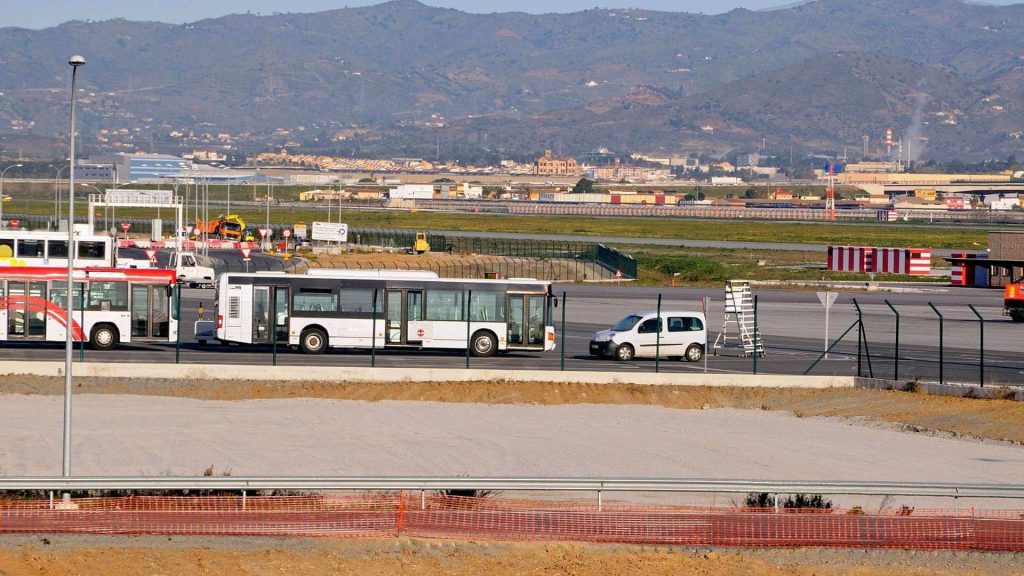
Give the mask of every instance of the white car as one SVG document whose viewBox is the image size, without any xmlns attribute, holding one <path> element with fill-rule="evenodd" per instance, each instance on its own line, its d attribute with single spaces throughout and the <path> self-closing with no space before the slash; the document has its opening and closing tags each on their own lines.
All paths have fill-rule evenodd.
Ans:
<svg viewBox="0 0 1024 576">
<path fill-rule="evenodd" d="M 597 332 L 592 336 L 589 347 L 590 356 L 606 357 L 610 356 L 622 361 L 627 361 L 637 357 L 654 358 L 656 354 L 674 360 L 683 359 L 693 362 L 703 359 L 707 342 L 706 319 L 701 312 L 662 310 L 660 314 L 660 321 L 656 310 L 630 313 L 610 329 Z"/>
</svg>

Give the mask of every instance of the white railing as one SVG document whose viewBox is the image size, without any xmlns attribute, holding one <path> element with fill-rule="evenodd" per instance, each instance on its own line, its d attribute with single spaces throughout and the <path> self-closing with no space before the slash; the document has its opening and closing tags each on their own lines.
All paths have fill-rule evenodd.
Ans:
<svg viewBox="0 0 1024 576">
<path fill-rule="evenodd" d="M 958 483 L 765 480 L 583 478 L 405 477 L 23 477 L 19 478 L 0 478 L 0 490 L 197 490 L 202 489 L 232 490 L 373 491 L 401 490 L 424 491 L 463 489 L 514 491 L 623 492 L 749 493 L 762 492 L 778 494 L 811 493 L 815 494 L 969 498 L 1024 498 L 1024 484 L 962 484 Z"/>
</svg>

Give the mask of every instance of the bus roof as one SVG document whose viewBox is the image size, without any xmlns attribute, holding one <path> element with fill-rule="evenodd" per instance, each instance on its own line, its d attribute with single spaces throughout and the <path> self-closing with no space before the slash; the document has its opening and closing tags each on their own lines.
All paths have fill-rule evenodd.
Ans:
<svg viewBox="0 0 1024 576">
<path fill-rule="evenodd" d="M 155 269 L 135 269 L 121 268 L 92 267 L 88 268 L 74 268 L 72 277 L 77 281 L 93 280 L 100 281 L 130 281 L 139 283 L 160 284 L 175 284 L 177 276 L 175 270 Z M 54 280 L 58 281 L 67 279 L 67 267 L 4 266 L 0 266 L 0 279 L 19 280 Z"/>
<path fill-rule="evenodd" d="M 431 282 L 448 283 L 514 284 L 528 284 L 548 286 L 552 283 L 546 280 L 539 280 L 531 278 L 497 279 L 469 278 L 440 278 L 435 275 L 431 277 L 416 275 L 403 276 L 399 275 L 368 276 L 362 275 L 346 275 L 343 270 L 338 274 L 294 274 L 283 272 L 275 272 L 267 271 L 244 273 L 232 272 L 223 274 L 220 278 L 242 278 L 265 279 L 271 278 L 295 280 L 310 279 L 333 280 L 397 280 Z"/>
</svg>

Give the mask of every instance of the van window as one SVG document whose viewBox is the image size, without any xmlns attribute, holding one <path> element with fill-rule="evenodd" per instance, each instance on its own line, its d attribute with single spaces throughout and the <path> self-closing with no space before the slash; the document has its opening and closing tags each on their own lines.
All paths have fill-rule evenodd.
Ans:
<svg viewBox="0 0 1024 576">
<path fill-rule="evenodd" d="M 656 333 L 661 331 L 661 323 L 660 319 L 653 318 L 642 322 L 638 329 L 638 333 Z"/>
<path fill-rule="evenodd" d="M 702 321 L 696 317 L 670 317 L 668 321 L 668 332 L 702 331 L 704 328 Z"/>
<path fill-rule="evenodd" d="M 629 331 L 641 320 L 640 316 L 633 315 L 629 315 L 618 322 L 612 329 L 614 331 Z"/>
</svg>

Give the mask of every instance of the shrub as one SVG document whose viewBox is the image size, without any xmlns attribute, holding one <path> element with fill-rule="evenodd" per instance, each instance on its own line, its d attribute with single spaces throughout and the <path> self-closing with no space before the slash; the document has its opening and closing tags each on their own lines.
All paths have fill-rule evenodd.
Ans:
<svg viewBox="0 0 1024 576">
<path fill-rule="evenodd" d="M 817 509 L 828 510 L 832 509 L 832 501 L 825 499 L 821 494 L 795 494 L 783 499 L 778 500 L 780 508 L 793 510 L 804 509 Z M 775 499 L 771 493 L 760 492 L 762 493 L 749 493 L 745 500 L 744 505 L 749 508 L 773 508 L 775 504 Z"/>
</svg>

